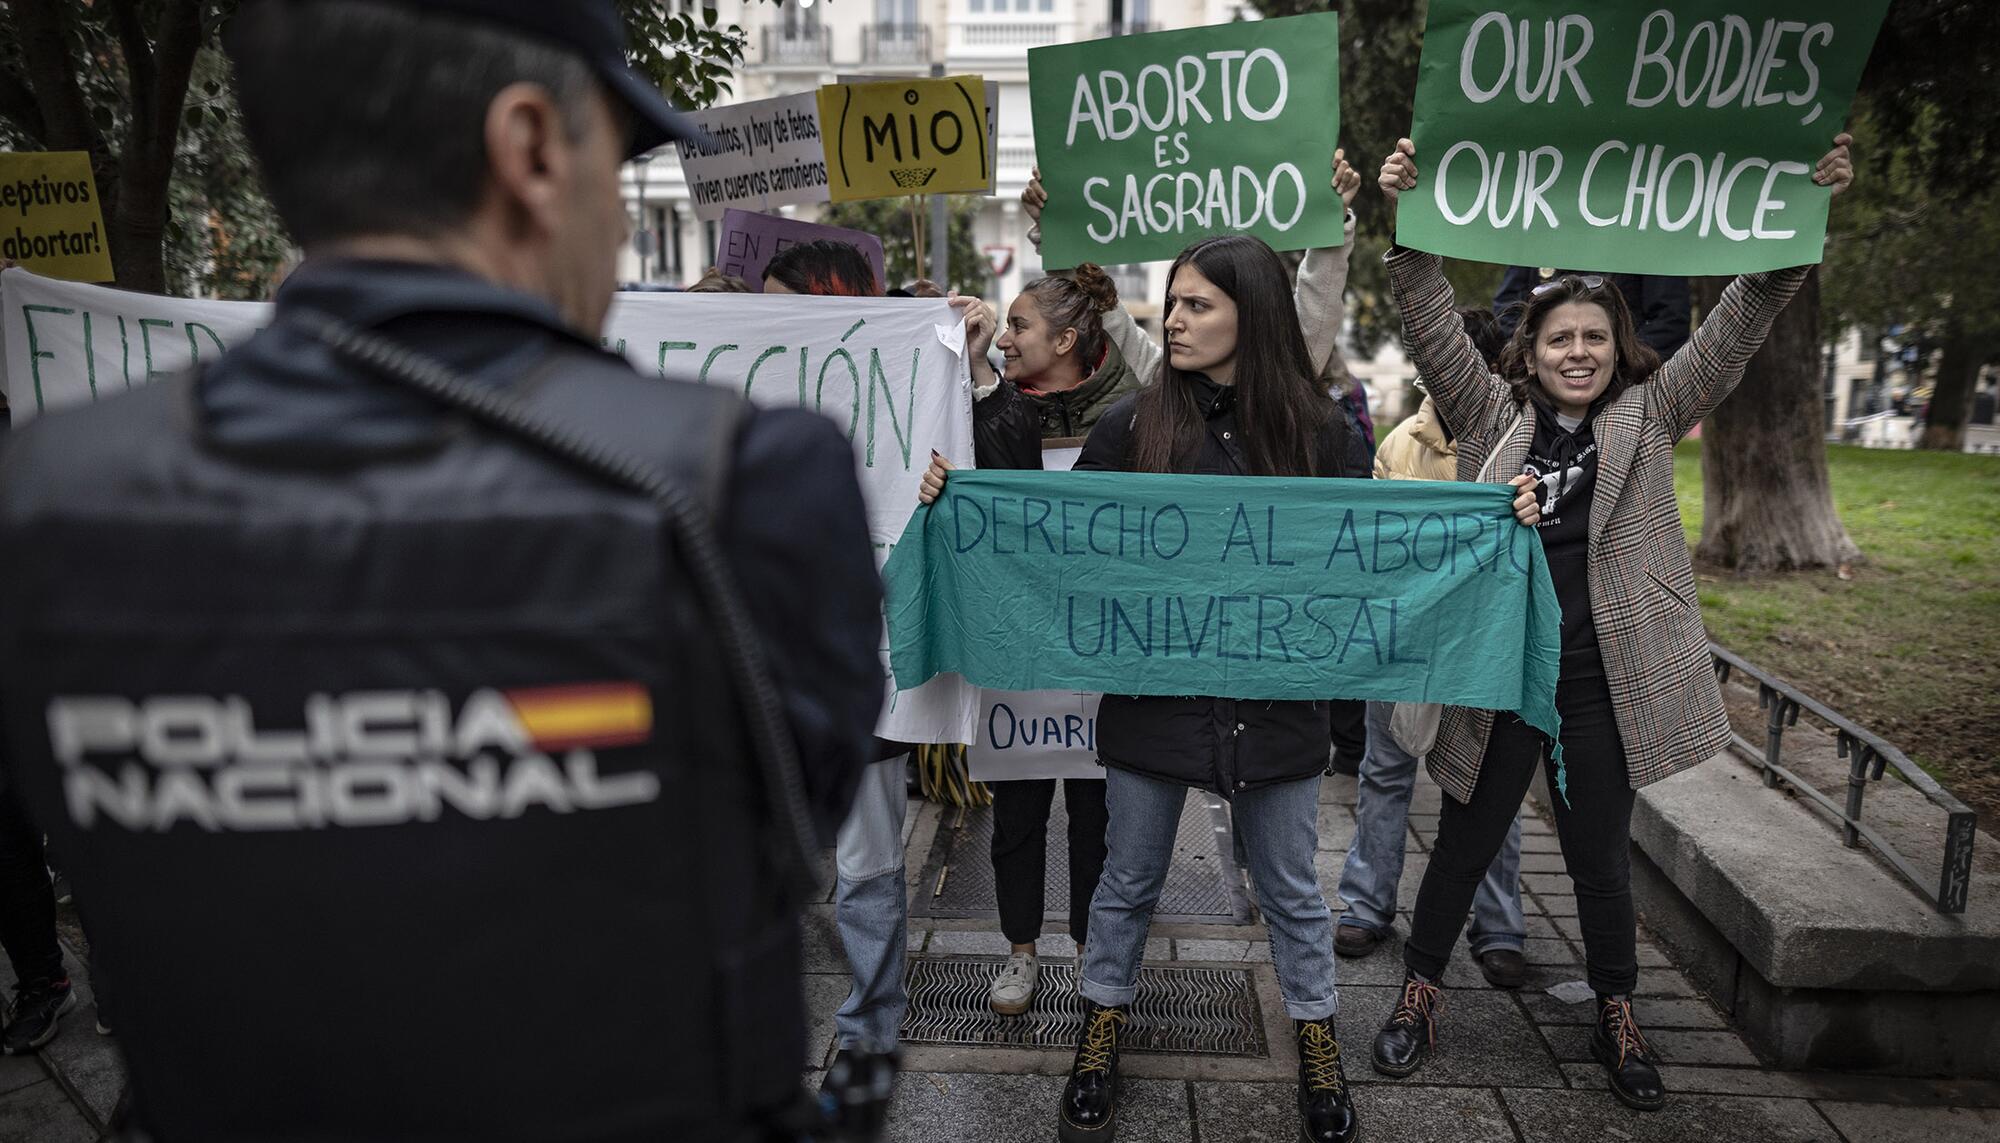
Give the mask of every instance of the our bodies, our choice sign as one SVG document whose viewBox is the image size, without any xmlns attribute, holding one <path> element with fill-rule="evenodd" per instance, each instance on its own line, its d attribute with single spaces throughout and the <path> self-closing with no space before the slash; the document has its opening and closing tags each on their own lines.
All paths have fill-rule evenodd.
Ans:
<svg viewBox="0 0 2000 1143">
<path fill-rule="evenodd" d="M 622 293 L 615 297 L 603 340 L 645 374 L 736 386 L 759 406 L 806 406 L 828 415 L 852 439 L 878 558 L 885 559 L 906 527 L 932 449 L 963 462 L 971 460 L 970 385 L 962 325 L 944 300 L 768 297 L 738 294 Z M 211 361 L 271 320 L 267 304 L 168 298 L 45 279 L 17 269 L 0 274 L 0 371 L 16 425 L 47 411 L 104 397 L 178 373 L 192 362 Z M 895 694 L 877 732 L 904 742 L 970 742 L 977 703 L 973 689 L 953 679 L 920 690 Z"/>
<path fill-rule="evenodd" d="M 1029 51 L 1030 93 L 1038 165 L 1051 197 L 1042 217 L 1043 259 L 1050 267 L 1170 259 L 1191 241 L 1217 233 L 1249 233 L 1282 250 L 1337 245 L 1342 241 L 1343 208 L 1329 184 L 1329 163 L 1338 138 L 1337 16 L 1320 14 L 1043 47 Z"/>
<path fill-rule="evenodd" d="M 1606 271 L 1685 275 L 1747 272 L 1815 262 L 1821 258 L 1829 194 L 1809 177 L 1842 125 L 1889 0 L 1674 0 L 1668 3 L 1583 6 L 1572 0 L 1524 0 L 1501 9 L 1488 0 L 1433 0 L 1429 10 L 1412 130 L 1422 182 L 1400 199 L 1397 238 L 1403 245 L 1456 257 L 1509 264 L 1577 266 Z"/>
</svg>

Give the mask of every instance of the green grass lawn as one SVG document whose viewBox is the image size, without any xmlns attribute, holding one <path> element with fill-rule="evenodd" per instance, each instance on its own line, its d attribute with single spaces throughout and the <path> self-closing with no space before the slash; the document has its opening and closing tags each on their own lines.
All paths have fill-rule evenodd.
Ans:
<svg viewBox="0 0 2000 1143">
<path fill-rule="evenodd" d="M 1899 747 L 1980 812 L 1983 825 L 2000 820 L 2000 754 L 1993 738 L 2000 729 L 2000 524 L 2000 457 L 1829 446 L 1828 462 L 1836 508 L 1864 557 L 1845 581 L 1833 571 L 1750 578 L 1697 564 L 1702 610 L 1712 638 L 1759 666 L 1779 674 Z M 1687 441 L 1676 452 L 1676 487 L 1690 545 L 1699 537 L 1702 513 L 1701 442 Z"/>
</svg>

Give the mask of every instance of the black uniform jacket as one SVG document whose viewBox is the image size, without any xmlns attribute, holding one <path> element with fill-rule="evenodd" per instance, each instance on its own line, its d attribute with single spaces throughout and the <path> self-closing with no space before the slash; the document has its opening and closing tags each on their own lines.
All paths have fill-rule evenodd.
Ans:
<svg viewBox="0 0 2000 1143">
<path fill-rule="evenodd" d="M 872 757 L 872 729 L 884 694 L 878 653 L 880 582 L 867 547 L 864 507 L 855 492 L 853 451 L 827 418 L 806 410 L 757 410 L 745 422 L 716 524 L 738 586 L 760 633 L 797 742 L 815 818 L 828 838 L 844 818 L 859 771 Z M 281 288 L 274 325 L 214 365 L 202 381 L 200 403 L 207 436 L 219 445 L 296 455 L 315 450 L 391 451 L 423 447 L 437 431 L 438 419 L 427 401 L 358 372 L 286 320 L 295 310 L 315 310 L 401 342 L 475 379 L 504 385 L 553 354 L 598 357 L 603 351 L 567 328 L 550 304 L 449 268 L 387 261 L 336 260 L 304 264 Z"/>
</svg>

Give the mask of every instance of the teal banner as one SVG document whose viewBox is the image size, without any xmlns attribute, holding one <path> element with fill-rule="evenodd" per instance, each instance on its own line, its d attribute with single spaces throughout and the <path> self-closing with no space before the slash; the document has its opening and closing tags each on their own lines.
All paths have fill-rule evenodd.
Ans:
<svg viewBox="0 0 2000 1143">
<path fill-rule="evenodd" d="M 1538 536 L 1512 518 L 1510 488 L 1488 484 L 1102 473 L 954 472 L 938 502 L 916 513 L 885 567 L 892 666 L 901 689 L 950 671 L 987 688 L 1272 699 L 1357 699 L 1418 701 L 1513 711 L 1545 733 L 1556 734 L 1555 692 L 1559 666 L 1559 612 Z"/>
<path fill-rule="evenodd" d="M 1050 200 L 1041 218 L 1043 262 L 1048 267 L 1169 260 L 1195 240 L 1226 233 L 1252 234 L 1279 250 L 1337 246 L 1343 241 L 1343 206 L 1330 184 L 1330 162 L 1339 137 L 1338 18 L 1331 12 L 1039 47 L 1028 51 L 1029 89 L 1036 157 Z"/>
<path fill-rule="evenodd" d="M 1459 258 L 1506 264 L 1668 275 L 1736 274 L 1820 262 L 1830 193 L 1810 180 L 1814 166 L 1840 131 L 1890 0 L 1704 0 L 1578 5 L 1572 0 L 1430 0 L 1411 131 L 1421 182 L 1398 200 L 1397 240 L 1405 246 Z"/>
</svg>

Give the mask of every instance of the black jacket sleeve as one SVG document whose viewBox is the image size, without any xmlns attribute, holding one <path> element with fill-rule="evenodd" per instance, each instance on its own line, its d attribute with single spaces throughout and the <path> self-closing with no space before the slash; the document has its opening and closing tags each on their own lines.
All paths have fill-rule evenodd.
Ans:
<svg viewBox="0 0 2000 1143">
<path fill-rule="evenodd" d="M 1689 340 L 1691 319 L 1691 288 L 1686 278 L 1653 275 L 1633 275 L 1628 278 L 1637 287 L 1625 289 L 1639 339 L 1655 350 L 1664 362 Z"/>
<path fill-rule="evenodd" d="M 1039 418 L 1032 403 L 1013 382 L 1002 379 L 994 392 L 974 404 L 973 417 L 974 456 L 977 467 L 983 469 L 1020 469 L 1039 470 L 1042 466 Z"/>
<path fill-rule="evenodd" d="M 882 596 L 851 446 L 828 418 L 807 410 L 779 409 L 754 412 L 743 429 L 719 530 L 744 599 L 757 626 L 797 744 L 808 797 L 823 838 L 831 838 L 848 809 L 863 766 L 874 760 L 873 731 L 886 690 L 881 659 Z"/>
<path fill-rule="evenodd" d="M 1126 471 L 1129 467 L 1129 449 L 1134 418 L 1140 394 L 1134 393 L 1119 399 L 1100 417 L 1089 432 L 1073 471 Z"/>
</svg>

